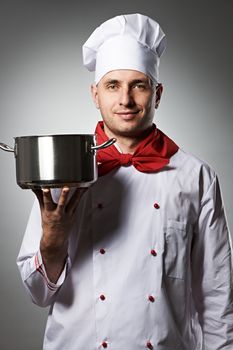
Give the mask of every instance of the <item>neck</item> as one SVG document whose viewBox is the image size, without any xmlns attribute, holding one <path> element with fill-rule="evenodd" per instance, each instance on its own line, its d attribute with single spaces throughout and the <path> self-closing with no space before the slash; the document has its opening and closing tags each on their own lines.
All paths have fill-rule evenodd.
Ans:
<svg viewBox="0 0 233 350">
<path fill-rule="evenodd" d="M 135 137 L 132 136 L 132 137 L 121 135 L 115 134 L 111 132 L 112 131 L 108 129 L 104 123 L 104 131 L 106 135 L 110 138 L 116 138 L 117 140 L 117 144 L 120 148 L 123 154 L 133 154 L 135 151 L 140 142 L 151 132 L 151 128 L 148 129 L 144 131 L 139 135 Z"/>
</svg>

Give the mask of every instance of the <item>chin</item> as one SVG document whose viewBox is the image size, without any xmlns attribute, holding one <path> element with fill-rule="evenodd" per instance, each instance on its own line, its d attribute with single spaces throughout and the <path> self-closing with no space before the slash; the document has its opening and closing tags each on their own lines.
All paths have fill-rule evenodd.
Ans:
<svg viewBox="0 0 233 350">
<path fill-rule="evenodd" d="M 112 130 L 116 135 L 128 137 L 134 137 L 139 135 L 145 131 L 148 127 L 147 127 L 133 123 L 131 125 L 130 123 L 127 125 L 120 125 L 114 129 L 116 130 Z"/>
<path fill-rule="evenodd" d="M 150 128 L 152 126 L 153 120 L 152 120 L 148 118 L 147 119 L 141 118 L 136 118 L 129 120 L 111 119 L 113 120 L 104 119 L 103 117 L 104 123 L 111 134 L 112 134 L 111 137 L 115 136 L 130 137 L 136 137 L 140 135 Z"/>
</svg>

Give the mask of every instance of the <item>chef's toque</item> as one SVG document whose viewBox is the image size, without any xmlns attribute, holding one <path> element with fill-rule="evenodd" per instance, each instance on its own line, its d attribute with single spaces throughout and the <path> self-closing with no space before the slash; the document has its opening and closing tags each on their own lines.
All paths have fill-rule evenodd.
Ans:
<svg viewBox="0 0 233 350">
<path fill-rule="evenodd" d="M 165 39 L 165 35 L 160 26 L 157 22 L 147 16 L 139 14 L 132 14 L 128 15 L 120 15 L 108 20 L 95 29 L 83 46 L 83 62 L 85 67 L 90 71 L 95 71 L 95 83 L 97 84 L 104 75 L 110 71 L 122 69 L 135 70 L 139 71 L 150 77 L 153 81 L 158 82 L 159 76 L 158 68 L 160 58 L 165 49 L 166 44 Z"/>
</svg>

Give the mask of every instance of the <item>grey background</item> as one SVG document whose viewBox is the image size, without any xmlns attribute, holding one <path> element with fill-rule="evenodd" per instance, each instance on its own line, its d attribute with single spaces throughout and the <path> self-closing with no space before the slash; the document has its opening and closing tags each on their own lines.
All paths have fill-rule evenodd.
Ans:
<svg viewBox="0 0 233 350">
<path fill-rule="evenodd" d="M 160 78 L 164 85 L 164 92 L 160 107 L 155 116 L 156 124 L 183 148 L 208 162 L 219 175 L 230 228 L 233 229 L 232 206 L 233 191 L 232 180 L 233 169 L 232 154 L 233 144 L 232 133 L 233 129 L 232 114 L 232 1 L 225 1 L 220 3 L 211 1 L 145 1 L 130 0 L 87 2 L 65 1 L 13 1 L 0 1 L 0 141 L 13 145 L 13 136 L 56 133 L 92 133 L 99 116 L 92 103 L 89 91 L 93 76 L 82 67 L 81 46 L 95 27 L 105 20 L 118 14 L 140 12 L 158 20 L 167 35 L 168 47 L 161 61 Z M 24 349 L 41 349 L 47 311 L 32 304 L 23 287 L 15 263 L 34 196 L 31 192 L 21 190 L 15 183 L 15 167 L 13 155 L 0 151 L 0 158 L 0 240 L 0 323 L 0 348 L 5 350 Z"/>
</svg>

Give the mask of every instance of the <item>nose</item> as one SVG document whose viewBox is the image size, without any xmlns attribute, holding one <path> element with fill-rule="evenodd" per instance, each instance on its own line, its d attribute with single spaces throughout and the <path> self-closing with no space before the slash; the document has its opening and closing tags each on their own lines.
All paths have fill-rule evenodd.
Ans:
<svg viewBox="0 0 233 350">
<path fill-rule="evenodd" d="M 119 96 L 119 103 L 121 106 L 130 107 L 134 105 L 135 103 L 132 92 L 131 91 L 128 87 L 126 88 L 122 88 Z"/>
</svg>

